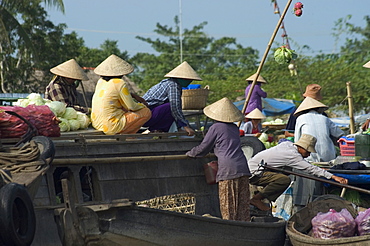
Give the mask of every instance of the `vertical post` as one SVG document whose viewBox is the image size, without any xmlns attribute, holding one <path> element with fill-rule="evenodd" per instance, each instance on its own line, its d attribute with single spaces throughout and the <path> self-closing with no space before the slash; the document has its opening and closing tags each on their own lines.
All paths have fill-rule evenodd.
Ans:
<svg viewBox="0 0 370 246">
<path fill-rule="evenodd" d="M 288 0 L 283 12 L 279 19 L 279 20 L 270 39 L 264 54 L 257 70 L 256 75 L 256 76 L 253 81 L 250 89 L 247 96 L 243 107 L 242 112 L 244 115 L 247 106 L 249 102 L 250 98 L 258 77 L 261 71 L 263 66 L 271 47 L 273 42 L 280 27 L 287 12 L 292 1 L 293 0 Z M 241 124 L 241 121 L 239 121 L 238 126 L 242 125 Z"/>
<path fill-rule="evenodd" d="M 182 0 L 179 0 L 179 23 L 180 21 L 179 26 L 179 33 L 180 49 L 180 62 L 181 64 L 183 60 L 182 43 Z"/>
<path fill-rule="evenodd" d="M 354 114 L 353 116 L 353 101 L 351 87 L 351 83 L 350 81 L 346 83 L 347 87 L 347 91 L 348 105 L 349 109 L 350 125 L 350 133 L 353 134 L 355 133 Z"/>
</svg>

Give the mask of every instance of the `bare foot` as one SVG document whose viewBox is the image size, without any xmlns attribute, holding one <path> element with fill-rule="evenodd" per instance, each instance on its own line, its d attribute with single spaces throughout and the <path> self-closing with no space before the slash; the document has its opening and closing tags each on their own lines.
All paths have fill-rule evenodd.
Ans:
<svg viewBox="0 0 370 246">
<path fill-rule="evenodd" d="M 260 210 L 262 211 L 266 211 L 270 210 L 270 208 L 264 204 L 261 200 L 255 199 L 251 199 L 250 202 L 250 204 L 256 207 Z"/>
</svg>

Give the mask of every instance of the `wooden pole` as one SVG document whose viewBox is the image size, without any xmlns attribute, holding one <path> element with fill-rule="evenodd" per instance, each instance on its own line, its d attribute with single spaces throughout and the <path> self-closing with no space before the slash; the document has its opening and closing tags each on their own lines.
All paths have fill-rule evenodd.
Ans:
<svg viewBox="0 0 370 246">
<path fill-rule="evenodd" d="M 258 67 L 256 74 L 256 76 L 253 81 L 245 101 L 243 107 L 242 112 L 244 115 L 247 106 L 249 102 L 250 98 L 258 77 L 261 71 L 263 66 L 271 47 L 273 42 L 280 27 L 287 12 L 292 1 L 293 0 L 288 0 L 283 12 L 279 19 L 279 20 L 270 39 L 263 56 L 261 61 Z M 238 125 L 240 128 L 241 122 L 239 120 Z"/>
<path fill-rule="evenodd" d="M 54 159 L 51 165 L 77 165 L 100 164 L 121 163 L 124 162 L 134 162 L 151 161 L 174 160 L 183 160 L 187 159 L 190 160 L 195 159 L 184 155 L 162 155 L 160 156 L 139 156 L 119 157 L 97 158 L 72 158 Z M 212 153 L 209 154 L 203 157 L 197 157 L 197 159 L 200 158 L 205 158 L 214 157 L 216 156 Z"/>
<path fill-rule="evenodd" d="M 338 182 L 326 179 L 327 178 L 321 178 L 314 176 L 306 174 L 300 173 L 295 172 L 287 170 L 281 168 L 277 168 L 273 167 L 263 164 L 261 166 L 267 169 L 288 174 L 290 174 L 306 178 L 318 181 L 323 182 L 334 185 L 344 188 L 346 188 L 358 191 L 366 194 L 370 194 L 370 190 L 365 189 L 353 186 L 346 184 L 342 184 Z M 341 196 L 344 195 L 343 191 L 341 195 Z"/>
<path fill-rule="evenodd" d="M 353 134 L 355 133 L 354 114 L 353 116 L 353 101 L 351 87 L 351 83 L 350 81 L 346 83 L 347 87 L 347 91 L 348 105 L 349 109 L 350 125 L 350 133 Z"/>
</svg>

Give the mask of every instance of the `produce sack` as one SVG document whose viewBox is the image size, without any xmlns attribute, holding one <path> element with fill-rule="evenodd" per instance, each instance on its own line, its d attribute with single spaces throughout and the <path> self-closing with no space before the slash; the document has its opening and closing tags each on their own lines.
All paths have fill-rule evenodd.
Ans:
<svg viewBox="0 0 370 246">
<path fill-rule="evenodd" d="M 314 238 L 327 239 L 331 239 L 345 237 L 350 237 L 355 235 L 356 223 L 354 219 L 347 209 L 343 208 L 340 212 L 336 212 L 334 209 L 330 209 L 329 212 L 325 213 L 320 212 L 311 220 L 312 228 L 312 235 Z"/>
<path fill-rule="evenodd" d="M 357 227 L 357 232 L 359 236 L 366 235 L 370 234 L 370 208 L 367 209 L 367 210 L 359 212 L 358 216 L 355 219 L 355 220 Z"/>
<path fill-rule="evenodd" d="M 28 105 L 27 107 L 13 106 L 4 106 L 0 107 L 0 133 L 2 138 L 19 138 L 23 136 L 27 131 L 29 127 L 23 120 L 16 116 L 11 115 L 3 111 L 11 111 L 15 112 L 30 122 L 37 130 L 39 135 L 50 137 L 60 137 L 60 129 L 57 121 L 54 114 L 47 105 L 42 105 L 39 106 L 35 105 Z"/>
</svg>

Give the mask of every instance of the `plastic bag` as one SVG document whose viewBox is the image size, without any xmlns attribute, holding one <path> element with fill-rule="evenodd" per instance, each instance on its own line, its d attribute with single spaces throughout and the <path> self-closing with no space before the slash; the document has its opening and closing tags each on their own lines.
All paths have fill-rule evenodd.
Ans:
<svg viewBox="0 0 370 246">
<path fill-rule="evenodd" d="M 367 209 L 367 210 L 359 212 L 359 213 L 355 220 L 357 227 L 357 231 L 359 236 L 366 235 L 370 234 L 370 208 Z"/>
<path fill-rule="evenodd" d="M 331 239 L 345 237 L 350 237 L 355 235 L 356 223 L 354 219 L 347 209 L 343 208 L 340 212 L 336 212 L 334 209 L 330 209 L 329 212 L 325 213 L 320 212 L 311 220 L 312 226 L 312 235 L 314 238 L 327 239 Z"/>
</svg>

